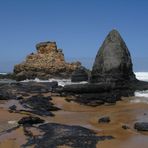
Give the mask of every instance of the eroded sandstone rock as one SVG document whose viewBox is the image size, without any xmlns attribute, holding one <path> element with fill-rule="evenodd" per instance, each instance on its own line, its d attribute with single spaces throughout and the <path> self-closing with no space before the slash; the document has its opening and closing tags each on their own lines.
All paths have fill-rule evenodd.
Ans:
<svg viewBox="0 0 148 148">
<path fill-rule="evenodd" d="M 46 79 L 55 77 L 64 78 L 70 77 L 70 76 L 75 69 L 76 69 L 82 64 L 79 62 L 71 63 L 67 63 L 64 58 L 64 54 L 63 54 L 62 50 L 57 48 L 56 42 L 42 42 L 36 45 L 37 53 L 32 53 L 26 57 L 26 60 L 20 64 L 14 66 L 14 73 L 16 74 L 16 78 L 19 80 L 29 79 L 33 79 L 37 77 L 41 79 Z"/>
</svg>

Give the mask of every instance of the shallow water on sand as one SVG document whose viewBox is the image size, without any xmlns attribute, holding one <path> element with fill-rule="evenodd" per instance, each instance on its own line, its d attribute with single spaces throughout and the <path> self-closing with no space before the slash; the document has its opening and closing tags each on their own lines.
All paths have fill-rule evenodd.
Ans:
<svg viewBox="0 0 148 148">
<path fill-rule="evenodd" d="M 92 107 L 81 105 L 77 103 L 73 102 L 67 102 L 64 97 L 52 96 L 54 105 L 63 109 L 58 111 L 52 112 L 56 115 L 53 117 L 40 117 L 46 120 L 46 122 L 54 123 L 58 123 L 70 125 L 79 125 L 87 128 L 92 129 L 99 135 L 111 135 L 115 137 L 115 140 L 110 140 L 102 141 L 97 144 L 97 148 L 139 148 L 139 147 L 146 148 L 148 147 L 148 133 L 144 132 L 138 132 L 133 128 L 135 121 L 144 121 L 148 122 L 148 104 L 141 102 L 135 103 L 134 100 L 138 97 L 124 98 L 115 105 L 106 106 L 104 105 L 96 107 Z M 26 142 L 26 138 L 23 134 L 23 128 L 19 128 L 7 134 L 0 135 L 0 148 L 16 148 Z M 9 113 L 7 110 L 0 108 L 0 117 L 1 115 L 0 122 L 1 124 L 0 129 L 1 131 L 7 129 L 11 125 L 13 128 L 14 122 L 9 121 L 17 121 L 25 115 L 21 115 L 23 114 Z M 107 124 L 99 124 L 98 119 L 103 116 L 110 116 L 111 122 Z M 122 129 L 122 125 L 126 124 L 131 128 L 126 130 Z M 4 102 L 0 102 L 1 103 L 6 103 Z"/>
<path fill-rule="evenodd" d="M 136 121 L 144 121 L 148 122 L 148 104 L 144 103 L 133 103 L 132 101 L 137 98 L 133 97 L 129 98 L 123 98 L 123 100 L 118 102 L 117 103 L 116 105 L 108 106 L 104 106 L 104 105 L 96 107 L 90 107 L 78 104 L 73 102 L 74 103 L 69 103 L 65 101 L 61 98 L 56 96 L 53 100 L 53 102 L 63 109 L 62 110 L 62 111 L 55 112 L 55 117 L 47 120 L 50 122 L 54 122 L 73 125 L 78 125 L 95 130 L 96 131 L 98 135 L 111 135 L 115 137 L 115 138 L 116 139 L 107 141 L 99 142 L 97 145 L 98 148 L 102 147 L 103 148 L 138 148 L 141 146 L 144 148 L 148 148 L 148 133 L 144 132 L 138 132 L 133 128 Z M 111 120 L 111 122 L 107 124 L 98 124 L 98 119 L 103 116 L 109 116 Z M 127 130 L 122 129 L 122 125 L 127 125 L 131 128 Z"/>
</svg>

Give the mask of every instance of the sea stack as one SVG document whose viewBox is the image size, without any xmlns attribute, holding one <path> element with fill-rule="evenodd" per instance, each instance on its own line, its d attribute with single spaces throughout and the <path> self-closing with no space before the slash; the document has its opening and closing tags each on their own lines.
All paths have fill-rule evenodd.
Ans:
<svg viewBox="0 0 148 148">
<path fill-rule="evenodd" d="M 135 76 L 133 72 L 133 67 L 130 53 L 124 41 L 121 36 L 117 30 L 112 30 L 107 36 L 99 50 L 96 56 L 94 64 L 92 69 L 90 82 L 91 81 L 92 83 L 107 82 L 105 83 L 119 82 L 123 82 L 123 81 L 127 82 L 136 80 Z"/>
<path fill-rule="evenodd" d="M 70 78 L 72 73 L 80 66 L 81 66 L 81 63 L 79 62 L 71 63 L 67 63 L 65 60 L 62 50 L 57 48 L 56 42 L 53 42 L 50 41 L 46 42 L 42 42 L 37 44 L 36 46 L 37 52 L 35 53 L 31 53 L 31 54 L 27 56 L 25 61 L 19 64 L 15 65 L 14 70 L 14 74 L 16 75 L 16 79 L 18 80 L 31 79 L 38 78 L 42 79 L 57 78 Z"/>
</svg>

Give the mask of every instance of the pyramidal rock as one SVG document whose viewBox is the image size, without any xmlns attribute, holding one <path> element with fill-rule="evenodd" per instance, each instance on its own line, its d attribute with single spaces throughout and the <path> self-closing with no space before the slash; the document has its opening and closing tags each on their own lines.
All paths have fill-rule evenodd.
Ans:
<svg viewBox="0 0 148 148">
<path fill-rule="evenodd" d="M 133 67 L 130 53 L 124 41 L 121 36 L 117 30 L 112 30 L 107 36 L 104 41 L 97 54 L 95 60 L 92 70 L 91 74 L 91 78 L 90 81 L 94 83 L 103 82 L 113 82 L 128 81 L 132 81 L 136 79 L 134 74 L 133 71 Z"/>
</svg>

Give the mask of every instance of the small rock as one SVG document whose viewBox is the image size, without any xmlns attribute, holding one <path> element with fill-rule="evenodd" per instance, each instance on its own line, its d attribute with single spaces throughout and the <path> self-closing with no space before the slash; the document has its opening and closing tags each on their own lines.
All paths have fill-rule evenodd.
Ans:
<svg viewBox="0 0 148 148">
<path fill-rule="evenodd" d="M 98 121 L 98 123 L 109 123 L 110 122 L 110 118 L 107 116 L 103 117 L 101 117 Z"/>
<path fill-rule="evenodd" d="M 18 124 L 27 125 L 31 125 L 35 124 L 44 123 L 44 120 L 39 118 L 40 117 L 34 117 L 30 116 L 28 117 L 24 117 L 18 121 Z"/>
<path fill-rule="evenodd" d="M 126 130 L 126 129 L 130 129 L 131 128 L 127 125 L 122 125 L 122 128 Z"/>
<path fill-rule="evenodd" d="M 138 131 L 148 131 L 148 122 L 137 122 L 134 124 L 134 128 Z"/>
<path fill-rule="evenodd" d="M 15 109 L 16 111 L 17 106 L 15 105 L 13 105 L 9 107 L 9 109 L 14 111 Z"/>
<path fill-rule="evenodd" d="M 20 100 L 25 99 L 21 96 L 17 96 L 16 99 L 16 100 Z"/>
</svg>

